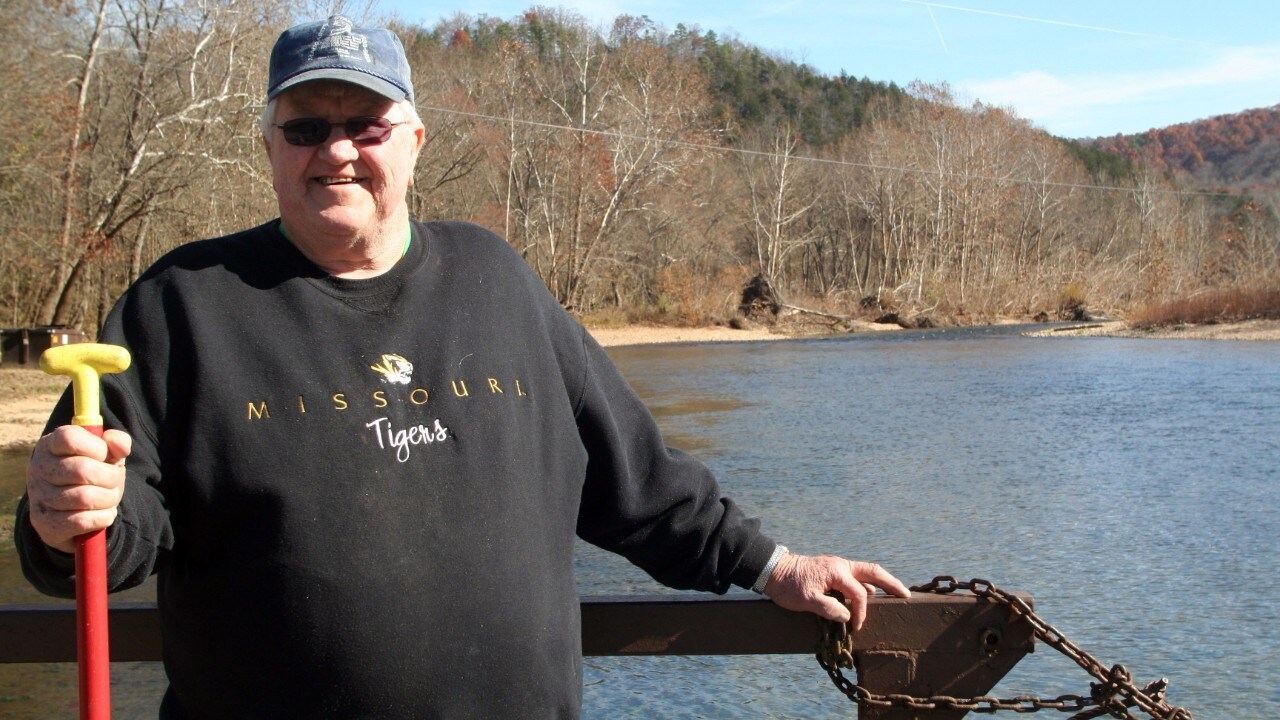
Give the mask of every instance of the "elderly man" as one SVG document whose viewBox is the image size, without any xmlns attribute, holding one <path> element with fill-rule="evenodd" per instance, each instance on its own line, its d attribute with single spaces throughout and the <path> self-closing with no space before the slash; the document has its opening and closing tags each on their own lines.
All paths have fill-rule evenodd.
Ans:
<svg viewBox="0 0 1280 720">
<path fill-rule="evenodd" d="M 103 330 L 103 340 L 127 345 L 136 359 L 131 370 L 105 380 L 109 430 L 101 440 L 67 423 L 72 410 L 64 397 L 31 458 L 15 539 L 31 582 L 52 595 L 73 593 L 72 537 L 107 527 L 111 588 L 132 587 L 157 572 L 168 690 L 161 718 L 576 717 L 581 705 L 580 627 L 572 563 L 574 535 L 621 554 L 669 586 L 723 592 L 733 585 L 763 591 L 784 607 L 862 623 L 869 592 L 908 593 L 898 580 L 874 564 L 787 553 L 721 493 L 707 469 L 688 455 L 664 447 L 654 421 L 605 354 L 503 240 L 472 224 L 410 221 L 405 198 L 424 136 L 403 51 L 395 35 L 335 17 L 286 30 L 272 53 L 263 135 L 281 218 L 230 236 L 183 245 L 158 262 L 121 298 Z M 836 589 L 852 600 L 849 609 L 824 594 Z"/>
</svg>

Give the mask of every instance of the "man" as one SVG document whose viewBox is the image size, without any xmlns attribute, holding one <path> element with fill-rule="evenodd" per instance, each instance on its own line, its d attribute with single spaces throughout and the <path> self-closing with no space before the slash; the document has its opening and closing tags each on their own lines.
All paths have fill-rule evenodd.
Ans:
<svg viewBox="0 0 1280 720">
<path fill-rule="evenodd" d="M 410 221 L 405 198 L 424 135 L 403 50 L 394 34 L 336 17 L 288 29 L 273 50 L 263 128 L 281 219 L 231 236 L 184 245 L 158 262 L 121 298 L 103 330 L 103 341 L 124 344 L 135 356 L 130 371 L 104 379 L 108 430 L 101 440 L 67 423 L 72 410 L 64 397 L 32 457 L 15 535 L 25 570 L 36 587 L 53 594 L 73 594 L 72 537 L 106 527 L 112 589 L 137 585 L 155 571 L 169 686 L 161 718 L 577 717 L 581 701 L 580 627 L 572 564 L 574 535 L 623 555 L 669 586 L 723 592 L 732 584 L 763 591 L 782 606 L 860 624 L 875 587 L 906 597 L 906 587 L 876 565 L 787 553 L 747 519 L 697 460 L 664 446 L 652 418 L 601 349 L 503 240 L 469 223 Z M 852 600 L 849 608 L 826 596 L 836 589 Z"/>
</svg>

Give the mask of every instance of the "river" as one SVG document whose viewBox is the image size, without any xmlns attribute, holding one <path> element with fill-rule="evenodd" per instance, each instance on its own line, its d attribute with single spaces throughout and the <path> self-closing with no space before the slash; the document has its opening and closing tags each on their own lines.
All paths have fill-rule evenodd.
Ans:
<svg viewBox="0 0 1280 720">
<path fill-rule="evenodd" d="M 780 342 L 615 348 L 610 353 L 658 417 L 671 444 L 699 454 L 717 473 L 728 494 L 765 521 L 769 533 L 798 552 L 831 552 L 880 562 L 911 585 L 944 573 L 1030 592 L 1042 617 L 1105 664 L 1124 663 L 1139 684 L 1168 676 L 1170 702 L 1193 710 L 1197 719 L 1259 720 L 1280 717 L 1280 686 L 1273 674 L 1280 652 L 1280 343 L 1102 338 L 1025 338 L 1014 328 L 1002 327 Z M 855 713 L 809 657 L 768 656 L 752 658 L 588 658 L 584 692 L 586 718 L 849 718 Z M 68 666 L 0 667 L 0 717 L 74 717 L 74 669 Z M 994 690 L 999 695 L 1088 693 L 1089 675 L 1042 644 Z M 583 594 L 664 592 L 640 571 L 585 545 L 579 550 L 579 582 Z M 154 664 L 113 665 L 118 720 L 151 717 L 163 683 Z M 0 547 L 0 602 L 36 602 L 19 577 L 10 547 Z M 19 461 L 0 464 L 0 503 L 20 490 Z"/>
</svg>

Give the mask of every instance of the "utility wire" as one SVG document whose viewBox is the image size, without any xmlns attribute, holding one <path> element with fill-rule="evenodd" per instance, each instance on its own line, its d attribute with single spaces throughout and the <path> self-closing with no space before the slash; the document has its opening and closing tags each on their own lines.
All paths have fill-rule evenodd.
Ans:
<svg viewBox="0 0 1280 720">
<path fill-rule="evenodd" d="M 418 104 L 417 110 L 451 115 L 504 124 L 512 124 L 615 139 L 663 144 L 701 151 L 773 159 L 786 159 L 823 165 L 898 172 L 909 174 L 1019 185 L 1029 185 L 1074 190 L 1090 190 L 1131 193 L 1138 192 L 1139 188 L 1122 186 L 1033 180 L 1029 178 L 1014 178 L 977 175 L 962 172 L 942 171 L 883 164 L 858 162 L 840 159 L 788 154 L 638 135 L 611 130 L 583 128 L 549 122 L 491 115 L 483 113 L 430 105 Z M 1140 191 L 1154 195 L 1213 197 L 1240 197 L 1238 193 L 1223 191 L 1147 188 Z M 171 65 L 149 61 L 152 68 L 220 78 L 222 74 L 181 65 Z M 100 46 L 99 51 L 118 52 L 123 62 L 141 66 L 145 63 L 132 56 L 137 50 L 126 46 Z M 950 9 L 964 9 L 916 0 L 899 0 L 904 2 Z M 60 54 L 66 51 L 45 46 L 36 46 L 37 49 Z M 245 81 L 244 76 L 236 76 L 237 80 Z M 261 110 L 261 105 L 248 106 Z"/>
<path fill-rule="evenodd" d="M 789 159 L 817 164 L 933 176 L 1021 185 L 1031 185 L 1069 189 L 1113 191 L 1129 193 L 1138 192 L 1139 188 L 1108 185 L 1031 180 L 1027 178 L 1005 178 L 957 172 L 929 170 L 918 168 L 800 155 L 787 155 L 779 153 L 631 134 L 618 131 L 574 127 L 555 123 L 491 115 L 482 113 L 428 105 L 417 105 L 419 111 L 449 114 L 498 123 L 519 125 L 617 139 L 662 144 L 696 150 L 772 159 Z M 1141 190 L 1151 194 L 1192 196 L 1239 197 L 1236 193 L 1221 191 L 1194 191 L 1171 189 L 1150 188 Z"/>
</svg>

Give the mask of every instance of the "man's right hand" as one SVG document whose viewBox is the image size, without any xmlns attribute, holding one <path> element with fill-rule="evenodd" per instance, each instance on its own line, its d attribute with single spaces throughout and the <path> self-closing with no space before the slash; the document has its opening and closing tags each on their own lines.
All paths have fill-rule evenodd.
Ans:
<svg viewBox="0 0 1280 720">
<path fill-rule="evenodd" d="M 106 430 L 101 438 L 80 427 L 68 425 L 57 428 L 39 440 L 27 468 L 26 489 L 30 519 L 33 527 L 46 545 L 73 554 L 75 537 L 95 530 L 107 528 L 114 523 L 125 486 L 125 459 L 131 451 L 131 437 L 122 431 Z"/>
</svg>

